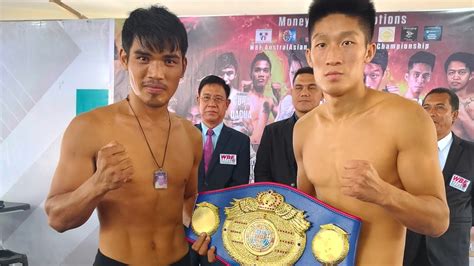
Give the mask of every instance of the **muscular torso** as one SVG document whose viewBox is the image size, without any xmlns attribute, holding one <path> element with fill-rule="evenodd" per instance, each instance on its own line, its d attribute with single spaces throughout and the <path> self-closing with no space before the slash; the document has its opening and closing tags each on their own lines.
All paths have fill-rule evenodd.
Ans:
<svg viewBox="0 0 474 266">
<path fill-rule="evenodd" d="M 390 120 L 382 116 L 382 111 L 386 104 L 383 100 L 377 100 L 371 104 L 367 111 L 337 122 L 331 121 L 325 117 L 325 105 L 315 110 L 301 129 L 305 136 L 302 146 L 303 165 L 306 175 L 315 188 L 316 194 L 319 199 L 345 212 L 358 216 L 362 219 L 362 225 L 361 234 L 359 239 L 357 265 L 401 265 L 405 236 L 405 227 L 391 217 L 387 212 L 377 205 L 365 202 L 346 196 L 341 193 L 339 180 L 342 172 L 344 163 L 349 160 L 366 160 L 372 163 L 382 179 L 395 186 L 401 188 L 402 186 L 398 175 L 396 162 L 398 153 L 395 140 L 396 129 L 397 125 L 392 125 Z"/>
<path fill-rule="evenodd" d="M 100 241 L 99 248 L 105 255 L 132 265 L 167 265 L 178 260 L 186 254 L 188 247 L 184 235 L 182 213 L 185 187 L 191 175 L 194 159 L 193 143 L 190 137 L 190 131 L 180 118 L 172 116 L 172 126 L 164 168 L 168 175 L 168 189 L 155 189 L 153 185 L 153 173 L 157 169 L 135 117 L 110 109 L 98 114 L 102 123 L 97 126 L 97 136 L 100 140 L 97 144 L 97 150 L 114 139 L 123 145 L 132 161 L 134 169 L 133 179 L 118 189 L 110 191 L 104 196 L 98 206 L 98 210 L 100 222 Z M 159 164 L 162 162 L 168 127 L 168 123 L 163 123 L 153 126 L 148 126 L 142 122 L 147 138 Z M 115 105 L 111 107 L 121 109 Z"/>
</svg>

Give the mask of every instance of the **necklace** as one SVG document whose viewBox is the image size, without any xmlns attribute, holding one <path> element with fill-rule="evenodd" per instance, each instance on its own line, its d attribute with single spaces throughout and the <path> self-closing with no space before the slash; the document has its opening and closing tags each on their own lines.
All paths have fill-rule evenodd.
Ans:
<svg viewBox="0 0 474 266">
<path fill-rule="evenodd" d="M 169 112 L 168 111 L 169 124 L 167 138 L 166 142 L 162 161 L 160 165 L 156 159 L 149 143 L 146 136 L 142 126 L 135 112 L 130 103 L 129 97 L 127 95 L 126 99 L 129 106 L 134 116 L 138 123 L 140 129 L 144 137 L 146 143 L 154 162 L 158 169 L 154 172 L 153 177 L 153 181 L 155 189 L 166 189 L 168 183 L 167 174 L 165 170 L 163 168 L 165 160 L 169 141 L 171 126 L 171 120 Z"/>
</svg>

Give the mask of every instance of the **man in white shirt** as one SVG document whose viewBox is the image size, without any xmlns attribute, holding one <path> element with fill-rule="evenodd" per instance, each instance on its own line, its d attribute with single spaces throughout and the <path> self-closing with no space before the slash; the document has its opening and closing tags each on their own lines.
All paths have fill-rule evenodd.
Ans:
<svg viewBox="0 0 474 266">
<path fill-rule="evenodd" d="M 472 221 L 472 206 L 471 202 L 473 193 L 471 182 L 474 178 L 474 143 L 461 139 L 451 132 L 452 127 L 458 116 L 459 104 L 459 99 L 454 91 L 444 88 L 436 88 L 429 92 L 423 100 L 423 107 L 429 114 L 435 124 L 438 142 L 439 162 L 444 176 L 447 199 L 450 210 L 450 224 L 448 230 L 438 238 L 433 238 L 408 231 L 405 252 L 404 265 L 469 265 L 469 254 L 470 232 Z"/>
</svg>

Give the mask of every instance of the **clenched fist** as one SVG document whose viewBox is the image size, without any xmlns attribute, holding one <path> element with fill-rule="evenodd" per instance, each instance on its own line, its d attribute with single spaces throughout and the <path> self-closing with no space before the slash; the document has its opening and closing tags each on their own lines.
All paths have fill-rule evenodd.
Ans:
<svg viewBox="0 0 474 266">
<path fill-rule="evenodd" d="M 385 192 L 387 183 L 380 178 L 376 170 L 370 162 L 362 160 L 348 160 L 343 166 L 342 174 L 340 179 L 341 185 L 341 191 L 344 195 L 356 198 L 363 201 L 380 204 L 386 192 Z"/>
<path fill-rule="evenodd" d="M 96 165 L 95 180 L 97 184 L 104 187 L 107 191 L 119 188 L 125 183 L 131 180 L 134 172 L 132 162 L 124 148 L 121 144 L 116 141 L 112 141 L 100 149 L 97 156 Z"/>
</svg>

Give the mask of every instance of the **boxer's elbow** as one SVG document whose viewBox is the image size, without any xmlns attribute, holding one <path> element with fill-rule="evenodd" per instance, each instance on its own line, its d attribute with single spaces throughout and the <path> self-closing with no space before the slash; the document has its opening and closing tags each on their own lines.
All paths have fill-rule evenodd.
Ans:
<svg viewBox="0 0 474 266">
<path fill-rule="evenodd" d="M 53 213 L 55 212 L 50 211 L 48 212 L 47 210 L 48 220 L 48 225 L 56 231 L 60 233 L 66 232 L 68 228 L 64 222 L 63 223 L 59 216 Z"/>
<path fill-rule="evenodd" d="M 48 219 L 48 224 L 51 228 L 60 233 L 62 233 L 70 229 L 67 223 L 66 223 L 61 211 L 60 211 L 56 208 L 54 206 L 51 202 L 52 201 L 47 201 L 45 205 L 45 211 L 47 215 Z"/>
<path fill-rule="evenodd" d="M 444 223 L 437 225 L 439 226 L 434 227 L 430 234 L 427 234 L 428 236 L 437 238 L 438 237 L 442 236 L 447 230 L 449 226 L 449 220 L 446 222 L 442 222 Z"/>
<path fill-rule="evenodd" d="M 48 225 L 56 231 L 60 233 L 76 228 L 83 224 L 86 221 L 78 221 L 80 222 L 74 221 L 68 221 L 66 218 L 61 215 L 48 215 Z"/>
<path fill-rule="evenodd" d="M 439 237 L 445 233 L 448 229 L 449 225 L 449 220 L 450 212 L 448 207 L 447 204 L 444 204 L 443 208 L 440 208 L 439 211 L 438 217 L 434 217 L 432 220 L 432 229 L 431 231 L 428 235 L 432 237 Z"/>
<path fill-rule="evenodd" d="M 56 231 L 60 233 L 62 233 L 68 230 L 68 228 L 62 223 L 57 220 L 53 219 L 50 216 L 48 219 L 48 223 L 50 227 L 54 229 Z"/>
</svg>

